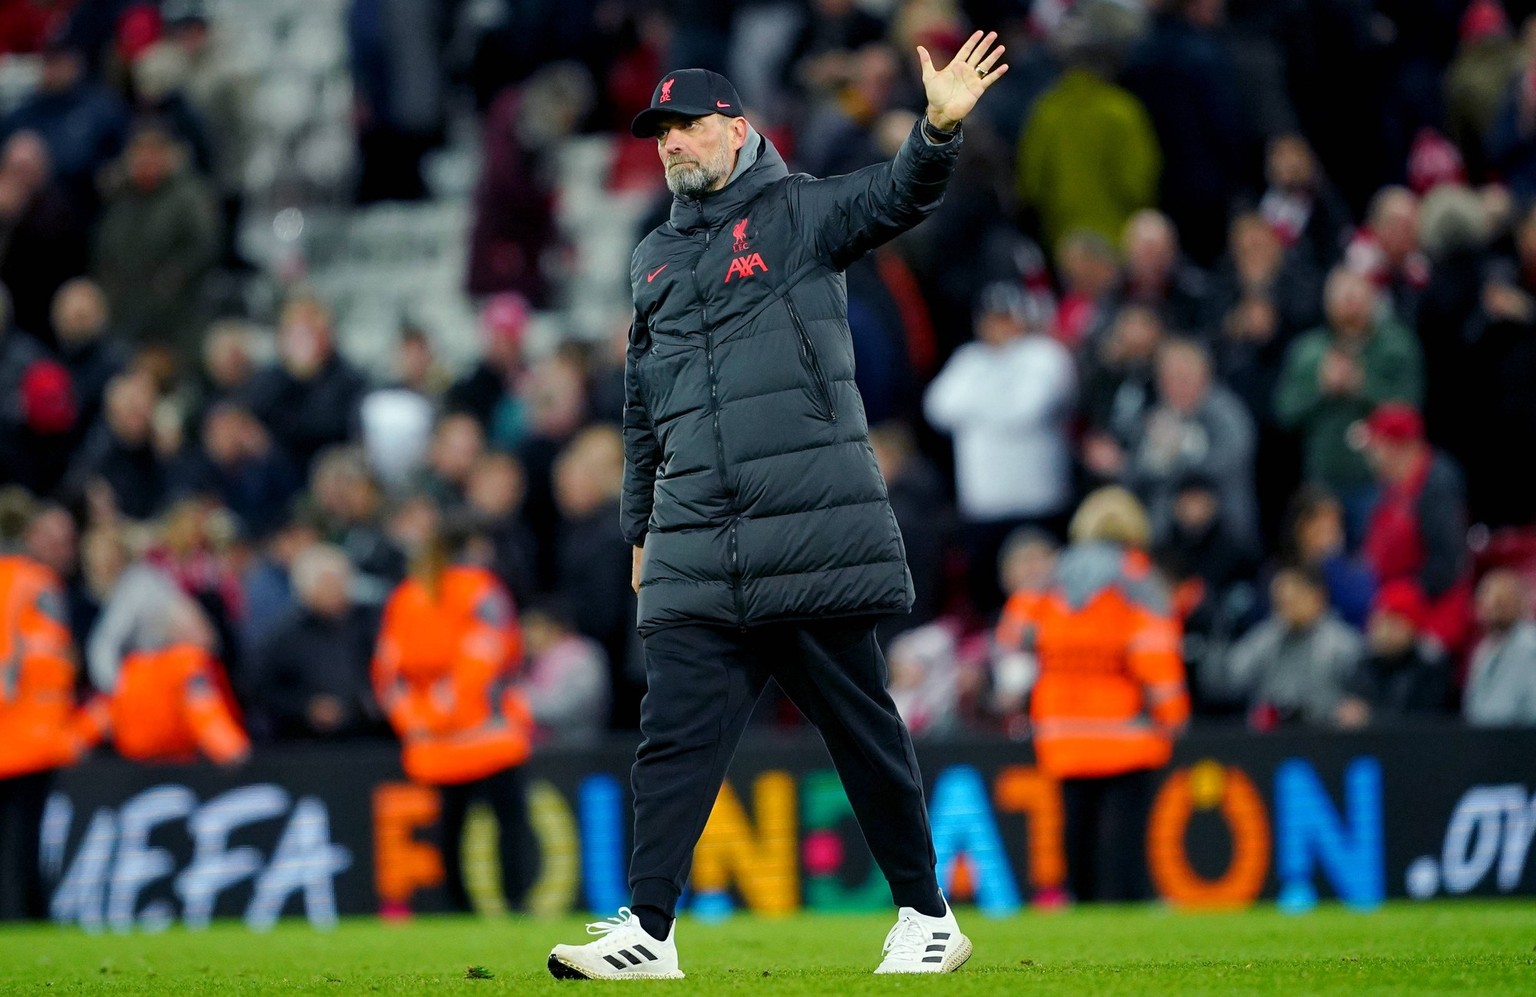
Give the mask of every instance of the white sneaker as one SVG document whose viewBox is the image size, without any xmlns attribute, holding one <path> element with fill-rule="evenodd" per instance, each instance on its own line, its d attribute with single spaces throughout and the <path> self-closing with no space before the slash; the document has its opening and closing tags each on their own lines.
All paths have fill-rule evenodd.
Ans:
<svg viewBox="0 0 1536 997">
<path fill-rule="evenodd" d="M 586 925 L 587 934 L 601 937 L 584 945 L 556 945 L 546 963 L 550 972 L 557 979 L 619 980 L 624 979 L 682 979 L 685 974 L 679 970 L 675 941 L 675 921 L 665 941 L 658 941 L 646 932 L 629 908 L 623 906 L 616 917 Z"/>
<path fill-rule="evenodd" d="M 957 971 L 972 955 L 972 943 L 960 930 L 947 901 L 943 917 L 929 917 L 909 907 L 900 907 L 897 922 L 888 934 L 884 944 L 884 960 L 874 972 L 878 974 L 945 973 Z"/>
</svg>

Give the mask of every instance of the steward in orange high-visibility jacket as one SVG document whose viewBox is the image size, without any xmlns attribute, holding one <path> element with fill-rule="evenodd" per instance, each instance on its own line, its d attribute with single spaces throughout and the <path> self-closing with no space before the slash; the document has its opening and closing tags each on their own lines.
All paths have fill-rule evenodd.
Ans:
<svg viewBox="0 0 1536 997">
<path fill-rule="evenodd" d="M 1030 720 L 1039 768 L 1062 782 L 1066 810 L 1068 877 L 1077 899 L 1142 899 L 1145 895 L 1145 824 L 1154 790 L 1153 774 L 1169 762 L 1174 735 L 1188 722 L 1190 708 L 1180 651 L 1181 629 L 1169 606 L 1167 592 L 1143 553 L 1148 533 L 1145 515 L 1134 496 L 1120 488 L 1107 488 L 1088 496 L 1072 522 L 1072 544 L 1062 555 L 1051 584 L 1042 591 L 1016 593 L 1007 603 L 996 634 L 1000 650 L 1033 656 L 1039 673 L 1030 696 Z"/>
<path fill-rule="evenodd" d="M 462 870 L 460 840 L 469 803 L 481 798 L 493 808 L 499 825 L 503 887 L 509 908 L 521 909 L 536 863 L 521 768 L 531 752 L 532 717 L 514 680 L 522 658 L 522 639 L 511 597 L 496 577 L 482 567 L 452 564 L 449 559 L 465 538 L 438 531 L 415 560 L 411 575 L 397 587 L 386 604 L 372 667 L 377 698 L 402 743 L 403 768 L 414 781 L 440 787 L 444 859 L 450 871 L 447 886 L 449 901 L 456 910 L 471 910 Z"/>
<path fill-rule="evenodd" d="M 10 889 L 0 889 L 0 921 L 46 916 L 46 901 L 39 865 L 39 835 L 44 807 L 52 786 L 53 770 L 75 763 L 98 740 L 85 714 L 76 711 L 74 697 L 75 667 L 71 637 L 65 624 L 60 582 L 50 567 L 21 554 L 0 555 L 0 882 L 10 883 Z"/>
<path fill-rule="evenodd" d="M 188 762 L 202 754 L 220 765 L 238 764 L 249 756 L 250 742 L 225 691 L 227 687 L 219 662 L 197 642 L 181 642 L 158 650 L 130 653 L 122 661 L 110 703 L 112 737 L 117 752 L 127 759 L 149 762 Z"/>
</svg>

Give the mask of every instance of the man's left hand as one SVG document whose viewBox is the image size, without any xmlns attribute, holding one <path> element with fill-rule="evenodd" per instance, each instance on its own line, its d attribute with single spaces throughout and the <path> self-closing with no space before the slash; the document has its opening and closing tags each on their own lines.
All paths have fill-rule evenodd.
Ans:
<svg viewBox="0 0 1536 997">
<path fill-rule="evenodd" d="M 944 69 L 935 69 L 927 50 L 922 45 L 917 48 L 927 100 L 927 118 L 934 127 L 946 131 L 953 131 L 973 108 L 983 93 L 1007 72 L 1007 64 L 994 66 L 1005 50 L 1003 46 L 992 47 L 997 38 L 997 33 L 976 31 L 963 45 L 950 63 Z"/>
</svg>

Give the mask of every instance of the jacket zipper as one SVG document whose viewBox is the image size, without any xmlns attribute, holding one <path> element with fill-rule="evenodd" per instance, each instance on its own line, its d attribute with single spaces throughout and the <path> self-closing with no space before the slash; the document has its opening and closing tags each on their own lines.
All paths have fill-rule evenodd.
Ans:
<svg viewBox="0 0 1536 997">
<path fill-rule="evenodd" d="M 815 396 L 820 408 L 822 418 L 835 423 L 838 419 L 832 396 L 830 386 L 820 362 L 819 356 L 794 304 L 792 298 L 787 295 L 783 297 L 787 306 L 799 340 L 803 359 L 810 371 L 816 388 Z"/>
<path fill-rule="evenodd" d="M 729 493 L 727 470 L 720 424 L 720 406 L 718 396 L 718 380 L 713 349 L 713 331 L 708 319 L 705 299 L 697 277 L 697 265 L 703 254 L 702 250 L 691 265 L 690 274 L 698 301 L 705 338 L 706 359 L 711 399 L 712 426 L 716 446 L 717 470 L 722 486 Z M 730 563 L 729 573 L 738 627 L 745 629 L 744 597 L 741 587 L 737 532 L 739 515 L 733 514 L 730 520 L 728 539 Z M 709 240 L 709 232 L 705 229 L 705 246 L 707 250 Z"/>
</svg>

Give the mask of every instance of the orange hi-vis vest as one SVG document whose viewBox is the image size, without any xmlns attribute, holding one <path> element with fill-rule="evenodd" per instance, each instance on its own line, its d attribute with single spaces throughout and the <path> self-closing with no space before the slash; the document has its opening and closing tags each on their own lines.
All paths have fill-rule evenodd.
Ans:
<svg viewBox="0 0 1536 997">
<path fill-rule="evenodd" d="M 526 761 L 531 749 L 532 718 L 522 697 L 512 684 L 522 656 L 522 638 L 510 596 L 492 574 L 477 567 L 455 566 L 442 571 L 435 592 L 416 579 L 408 579 L 398 586 L 386 604 L 373 665 L 373 677 L 378 699 L 403 743 L 403 767 L 410 778 L 426 784 L 454 784 L 477 780 Z"/>
<path fill-rule="evenodd" d="M 127 759 L 151 762 L 186 762 L 194 760 L 199 752 L 221 765 L 234 761 L 249 752 L 250 743 L 224 694 L 220 666 L 204 648 L 191 644 L 178 644 L 156 651 L 135 652 L 124 657 L 110 705 L 112 734 L 117 751 Z"/>
<path fill-rule="evenodd" d="M 63 601 L 58 580 L 49 568 L 23 555 L 0 556 L 0 778 L 14 777 L 74 764 L 93 743 L 74 706 L 75 668 L 70 634 L 64 619 Z"/>
<path fill-rule="evenodd" d="M 1143 556 L 1093 544 L 1083 560 L 1114 556 L 1119 563 L 1075 590 L 1058 582 L 1045 591 L 1016 593 L 1006 605 L 996 634 L 1001 649 L 1031 652 L 1038 662 L 1038 677 L 1031 694 L 1030 711 L 1037 760 L 1041 770 L 1057 778 L 1093 778 L 1163 767 L 1171 757 L 1173 733 L 1189 719 L 1190 708 L 1180 650 L 1181 630 L 1172 613 L 1139 597 L 1150 572 Z M 1070 549 L 1063 557 L 1063 569 L 1072 570 Z"/>
</svg>

